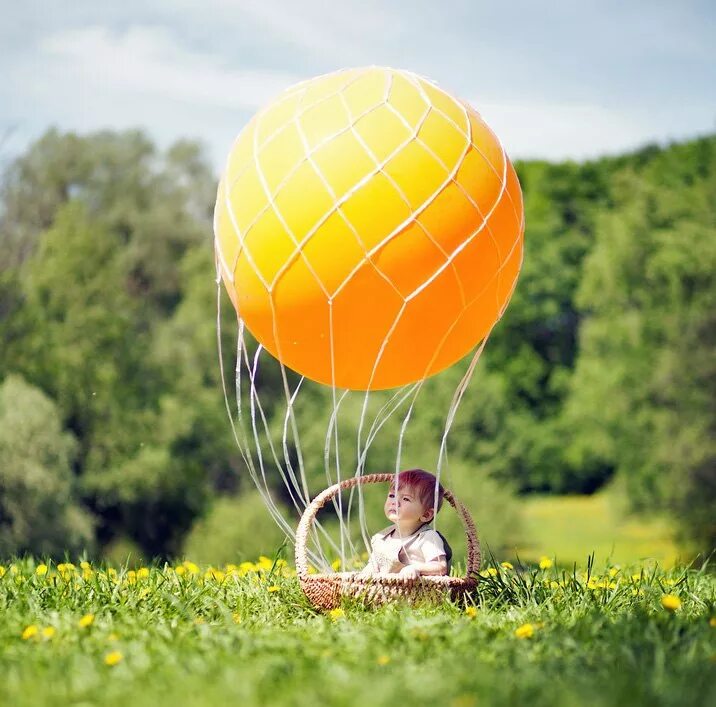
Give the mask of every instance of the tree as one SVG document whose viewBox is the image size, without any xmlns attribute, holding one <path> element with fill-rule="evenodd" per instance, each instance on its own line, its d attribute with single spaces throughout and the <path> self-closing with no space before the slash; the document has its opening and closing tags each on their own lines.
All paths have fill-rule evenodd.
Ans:
<svg viewBox="0 0 716 707">
<path fill-rule="evenodd" d="M 76 552 L 93 547 L 93 520 L 79 504 L 71 464 L 76 445 L 74 438 L 63 430 L 56 405 L 38 389 L 30 385 L 18 376 L 8 376 L 0 386 L 0 556 L 30 552 L 61 557 L 67 552 Z"/>
<path fill-rule="evenodd" d="M 669 510 L 679 519 L 684 537 L 699 549 L 708 550 L 716 545 L 713 508 L 716 501 L 715 368 L 713 359 L 716 301 L 712 278 L 716 268 L 716 213 L 713 196 L 716 192 L 716 142 L 711 138 L 688 148 L 677 148 L 655 158 L 649 169 L 623 171 L 614 187 L 618 196 L 614 211 L 601 217 L 595 247 L 588 257 L 577 301 L 586 318 L 580 332 L 580 351 L 563 419 L 573 432 L 569 453 L 573 464 L 614 466 L 626 482 L 635 508 Z"/>
</svg>

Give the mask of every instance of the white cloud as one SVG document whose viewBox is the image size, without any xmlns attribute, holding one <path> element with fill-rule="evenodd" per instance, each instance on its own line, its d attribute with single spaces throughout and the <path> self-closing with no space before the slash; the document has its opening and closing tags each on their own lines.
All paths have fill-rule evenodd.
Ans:
<svg viewBox="0 0 716 707">
<path fill-rule="evenodd" d="M 181 46 L 167 30 L 153 27 L 134 27 L 123 33 L 114 33 L 103 27 L 96 26 L 56 33 L 42 40 L 39 51 L 55 63 L 53 73 L 57 74 L 57 68 L 70 81 L 81 84 L 87 89 L 118 91 L 127 94 L 138 94 L 237 109 L 256 109 L 276 94 L 300 78 L 286 73 L 271 72 L 253 68 L 232 68 L 215 55 L 190 51 Z"/>
<path fill-rule="evenodd" d="M 502 141 L 508 154 L 515 158 L 573 159 L 577 160 L 622 152 L 636 148 L 651 140 L 662 141 L 667 138 L 681 136 L 670 134 L 668 115 L 643 115 L 596 105 L 580 104 L 527 103 L 488 102 L 473 101 L 472 104 Z"/>
</svg>

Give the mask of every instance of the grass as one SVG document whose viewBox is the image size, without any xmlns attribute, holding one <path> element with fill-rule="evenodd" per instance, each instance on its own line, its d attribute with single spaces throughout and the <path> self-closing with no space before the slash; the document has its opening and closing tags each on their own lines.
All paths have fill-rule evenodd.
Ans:
<svg viewBox="0 0 716 707">
<path fill-rule="evenodd" d="M 716 703 L 716 581 L 705 570 L 602 567 L 597 577 L 592 566 L 571 574 L 558 569 L 545 558 L 541 568 L 488 566 L 473 601 L 420 607 L 388 606 L 373 611 L 353 603 L 325 616 L 306 603 L 291 569 L 269 560 L 208 570 L 189 563 L 130 571 L 91 566 L 41 565 L 29 558 L 5 566 L 0 586 L 0 703 L 11 705 L 213 705 L 218 703 L 250 705 L 444 705 L 467 707 L 471 705 L 699 705 Z"/>
<path fill-rule="evenodd" d="M 560 565 L 569 566 L 582 561 L 592 551 L 599 562 L 628 563 L 642 562 L 648 559 L 658 562 L 662 567 L 672 567 L 679 563 L 680 552 L 673 540 L 674 526 L 662 517 L 647 518 L 628 515 L 623 512 L 618 497 L 609 491 L 587 496 L 535 496 L 520 499 L 523 540 L 515 548 L 517 556 L 535 561 L 546 547 L 551 549 Z"/>
</svg>

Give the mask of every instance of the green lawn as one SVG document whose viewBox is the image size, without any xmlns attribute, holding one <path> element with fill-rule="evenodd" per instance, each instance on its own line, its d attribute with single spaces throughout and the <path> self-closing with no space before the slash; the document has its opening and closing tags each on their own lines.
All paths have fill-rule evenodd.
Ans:
<svg viewBox="0 0 716 707">
<path fill-rule="evenodd" d="M 473 603 L 418 607 L 391 606 L 373 610 L 350 604 L 328 616 L 318 613 L 307 604 L 290 569 L 264 563 L 212 571 L 191 565 L 114 572 L 105 567 L 40 566 L 28 559 L 5 565 L 0 587 L 0 705 L 132 705 L 138 707 L 213 705 L 450 705 L 456 707 L 476 705 L 716 705 L 716 581 L 704 571 L 601 567 L 599 572 L 564 573 L 555 566 L 529 570 L 499 566 L 486 569 Z"/>
<path fill-rule="evenodd" d="M 674 528 L 666 519 L 656 517 L 650 519 L 626 515 L 622 509 L 620 501 L 614 493 L 605 492 L 589 496 L 542 496 L 521 498 L 522 536 L 515 549 L 518 556 L 528 561 L 536 561 L 543 554 L 555 555 L 558 563 L 565 566 L 582 565 L 593 551 L 598 563 L 630 564 L 650 560 L 658 562 L 661 567 L 673 567 L 679 560 L 679 549 L 673 541 Z"/>
</svg>

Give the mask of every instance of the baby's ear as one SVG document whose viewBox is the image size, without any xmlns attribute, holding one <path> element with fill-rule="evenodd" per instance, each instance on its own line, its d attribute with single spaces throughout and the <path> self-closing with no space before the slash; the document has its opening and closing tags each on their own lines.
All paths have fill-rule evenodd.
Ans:
<svg viewBox="0 0 716 707">
<path fill-rule="evenodd" d="M 434 516 L 434 508 L 431 507 L 426 510 L 421 517 L 421 518 L 424 522 L 428 522 L 432 520 Z"/>
</svg>

